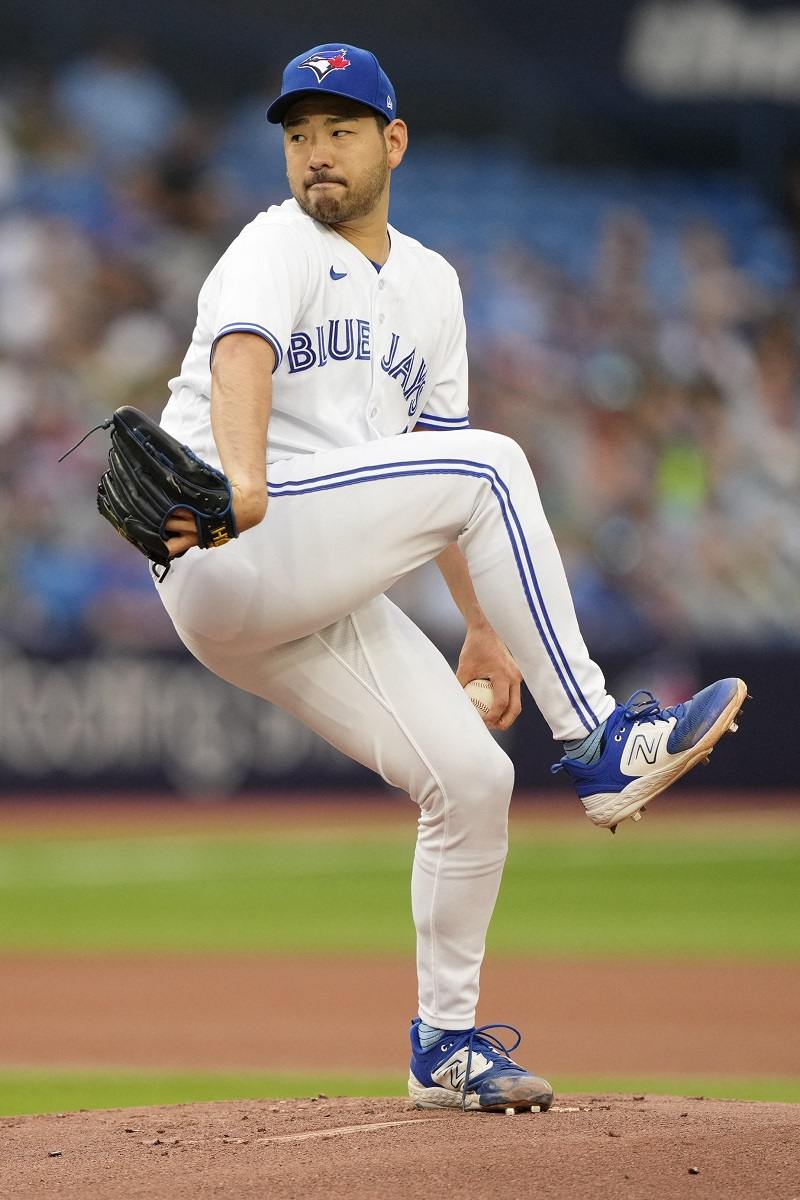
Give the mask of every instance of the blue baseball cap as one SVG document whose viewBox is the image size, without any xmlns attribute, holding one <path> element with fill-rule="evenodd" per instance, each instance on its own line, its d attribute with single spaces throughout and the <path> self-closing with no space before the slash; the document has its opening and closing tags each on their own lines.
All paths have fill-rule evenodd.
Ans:
<svg viewBox="0 0 800 1200">
<path fill-rule="evenodd" d="M 373 53 L 356 47 L 335 43 L 318 46 L 292 60 L 287 66 L 283 74 L 281 95 L 269 106 L 266 114 L 268 122 L 280 125 L 288 108 L 301 96 L 331 93 L 359 102 L 378 112 L 388 120 L 395 120 L 397 104 L 394 88 Z"/>
</svg>

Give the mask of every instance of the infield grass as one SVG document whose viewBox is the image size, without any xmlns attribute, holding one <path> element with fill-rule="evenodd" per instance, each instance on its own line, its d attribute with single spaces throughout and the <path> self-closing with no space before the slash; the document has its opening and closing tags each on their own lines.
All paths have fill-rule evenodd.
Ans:
<svg viewBox="0 0 800 1200">
<path fill-rule="evenodd" d="M 393 955 L 414 949 L 408 892 L 415 830 L 412 822 L 381 829 L 375 824 L 351 831 L 338 824 L 299 830 L 276 829 L 122 837 L 15 837 L 0 843 L 0 952 L 119 951 L 330 953 Z M 574 957 L 628 955 L 796 960 L 800 955 L 800 823 L 780 827 L 751 825 L 719 834 L 708 824 L 688 828 L 665 823 L 654 838 L 629 825 L 616 839 L 577 824 L 575 834 L 525 821 L 515 833 L 490 938 L 493 953 Z"/>
<path fill-rule="evenodd" d="M 265 1100 L 325 1096 L 406 1096 L 405 1080 L 398 1074 L 375 1076 L 244 1074 L 158 1074 L 139 1072 L 72 1072 L 0 1071 L 0 1116 L 115 1108 L 131 1108 L 228 1100 Z M 745 1079 L 732 1077 L 712 1079 L 690 1076 L 668 1078 L 607 1076 L 591 1078 L 573 1077 L 556 1080 L 557 1097 L 572 1094 L 653 1094 L 775 1102 L 800 1103 L 800 1079 Z"/>
</svg>

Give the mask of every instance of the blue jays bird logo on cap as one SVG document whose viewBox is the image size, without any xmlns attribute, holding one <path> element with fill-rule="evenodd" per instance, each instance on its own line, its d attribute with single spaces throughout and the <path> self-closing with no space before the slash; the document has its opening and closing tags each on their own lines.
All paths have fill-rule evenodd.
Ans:
<svg viewBox="0 0 800 1200">
<path fill-rule="evenodd" d="M 317 54 L 312 55 L 303 62 L 299 64 L 299 68 L 307 68 L 315 74 L 318 84 L 322 82 L 331 72 L 348 68 L 351 64 L 346 55 L 346 51 L 343 47 L 338 54 L 328 57 Z"/>
<path fill-rule="evenodd" d="M 355 46 L 329 42 L 312 48 L 298 55 L 288 64 L 283 73 L 281 93 L 270 105 L 267 111 L 267 119 L 274 124 L 281 123 L 292 104 L 305 95 L 319 93 L 337 94 L 373 109 L 389 121 L 395 118 L 397 104 L 393 86 L 381 68 L 374 54 Z"/>
</svg>

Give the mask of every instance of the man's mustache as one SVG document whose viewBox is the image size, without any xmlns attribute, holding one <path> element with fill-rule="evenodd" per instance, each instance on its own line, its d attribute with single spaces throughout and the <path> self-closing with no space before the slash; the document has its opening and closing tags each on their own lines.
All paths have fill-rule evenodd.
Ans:
<svg viewBox="0 0 800 1200">
<path fill-rule="evenodd" d="M 305 187 L 309 188 L 315 184 L 330 183 L 337 183 L 346 186 L 346 181 L 339 177 L 334 176 L 327 172 L 321 171 L 309 176 L 305 181 Z"/>
</svg>

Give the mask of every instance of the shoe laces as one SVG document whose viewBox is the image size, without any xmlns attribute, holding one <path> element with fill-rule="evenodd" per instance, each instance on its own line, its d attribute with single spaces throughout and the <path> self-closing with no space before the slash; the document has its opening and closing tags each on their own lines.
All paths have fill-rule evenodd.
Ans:
<svg viewBox="0 0 800 1200">
<path fill-rule="evenodd" d="M 622 715 L 624 720 L 631 721 L 653 723 L 658 720 L 669 719 L 674 716 L 679 720 L 685 715 L 685 703 L 680 703 L 674 706 L 662 708 L 658 699 L 649 691 L 645 689 L 639 689 L 633 693 L 624 706 Z M 564 758 L 550 767 L 550 774 L 559 773 L 564 767 Z"/>
<path fill-rule="evenodd" d="M 524 1069 L 510 1060 L 510 1053 L 520 1045 L 522 1038 L 520 1031 L 515 1027 L 502 1023 L 496 1023 L 477 1027 L 471 1031 L 467 1044 L 467 1058 L 462 1097 L 462 1110 L 466 1112 L 466 1103 L 470 1077 L 470 1070 L 474 1044 L 477 1040 L 479 1047 L 482 1042 L 491 1052 L 499 1051 L 503 1055 L 509 1059 L 509 1069 L 525 1074 Z M 509 1029 L 517 1038 L 510 1047 L 506 1047 L 494 1034 L 486 1033 L 490 1029 Z"/>
<path fill-rule="evenodd" d="M 684 715 L 685 707 L 683 703 L 668 707 L 662 708 L 657 698 L 650 692 L 644 689 L 638 689 L 628 700 L 624 707 L 623 714 L 626 720 L 651 723 L 660 720 L 668 719 L 674 716 L 679 719 Z"/>
</svg>

